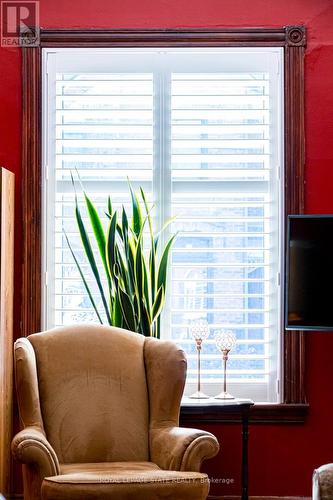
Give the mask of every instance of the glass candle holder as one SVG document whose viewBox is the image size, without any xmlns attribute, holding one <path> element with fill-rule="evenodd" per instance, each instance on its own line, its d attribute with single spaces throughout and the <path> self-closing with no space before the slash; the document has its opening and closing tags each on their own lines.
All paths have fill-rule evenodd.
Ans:
<svg viewBox="0 0 333 500">
<path fill-rule="evenodd" d="M 190 335 L 194 340 L 196 344 L 197 354 L 197 391 L 188 397 L 195 399 L 207 399 L 210 397 L 201 391 L 201 360 L 200 358 L 202 346 L 203 341 L 208 338 L 209 332 L 209 327 L 207 322 L 201 321 L 190 326 Z"/>
<path fill-rule="evenodd" d="M 232 350 L 236 343 L 236 335 L 230 330 L 223 330 L 217 334 L 215 338 L 216 345 L 221 352 L 223 356 L 223 368 L 224 374 L 223 387 L 223 391 L 214 398 L 219 399 L 227 400 L 236 399 L 231 394 L 227 392 L 227 364 L 229 352 Z"/>
</svg>

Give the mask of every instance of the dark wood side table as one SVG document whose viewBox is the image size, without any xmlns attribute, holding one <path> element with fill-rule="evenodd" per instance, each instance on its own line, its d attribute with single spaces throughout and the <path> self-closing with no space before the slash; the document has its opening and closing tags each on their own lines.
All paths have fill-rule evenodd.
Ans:
<svg viewBox="0 0 333 500">
<path fill-rule="evenodd" d="M 207 414 L 223 414 L 227 413 L 231 415 L 239 414 L 242 424 L 242 464 L 241 473 L 242 489 L 241 500 L 248 500 L 248 435 L 249 413 L 250 408 L 254 403 L 252 400 L 248 399 L 220 400 L 212 398 L 199 400 L 186 397 L 184 397 L 181 404 L 181 420 L 186 422 L 195 420 L 196 421 L 201 421 L 200 416 L 205 415 L 204 421 L 207 422 Z M 225 418 L 222 422 L 226 422 Z"/>
</svg>

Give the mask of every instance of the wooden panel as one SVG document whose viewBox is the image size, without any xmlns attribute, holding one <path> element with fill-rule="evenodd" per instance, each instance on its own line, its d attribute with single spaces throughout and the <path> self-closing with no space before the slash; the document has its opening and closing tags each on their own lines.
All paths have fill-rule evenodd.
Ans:
<svg viewBox="0 0 333 500">
<path fill-rule="evenodd" d="M 83 29 L 40 29 L 41 47 L 111 47 L 116 45 L 126 47 L 159 46 L 183 46 L 187 47 L 196 46 L 282 46 L 289 42 L 288 28 L 234 28 L 212 29 L 193 28 L 185 29 Z"/>
<path fill-rule="evenodd" d="M 0 212 L 1 226 L 0 230 L 1 238 L 0 289 L 0 490 L 5 496 L 9 493 L 10 487 L 10 470 L 11 458 L 10 445 L 12 437 L 12 405 L 13 383 L 13 286 L 14 244 L 14 174 L 2 168 L 1 167 L 0 172 L 1 187 L 0 188 L 1 214 Z"/>
<path fill-rule="evenodd" d="M 41 99 L 41 61 L 39 48 L 22 48 L 22 92 L 23 104 L 22 139 L 22 202 L 23 210 L 22 214 L 23 226 L 22 278 L 21 336 L 26 336 L 40 330 L 41 314 L 41 109 L 40 105 Z"/>
<path fill-rule="evenodd" d="M 285 214 L 302 214 L 304 209 L 304 174 L 305 152 L 304 109 L 304 30 L 296 26 L 294 29 L 290 28 L 288 33 L 290 42 L 285 49 Z M 284 402 L 288 404 L 306 403 L 305 386 L 304 380 L 305 376 L 305 339 L 304 332 L 296 331 L 285 331 L 284 336 L 284 377 L 283 392 Z"/>
</svg>

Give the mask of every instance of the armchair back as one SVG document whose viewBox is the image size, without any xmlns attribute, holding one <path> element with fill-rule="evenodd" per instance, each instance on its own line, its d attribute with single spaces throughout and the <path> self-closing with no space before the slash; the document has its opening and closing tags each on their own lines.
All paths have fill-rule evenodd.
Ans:
<svg viewBox="0 0 333 500">
<path fill-rule="evenodd" d="M 96 325 L 81 325 L 55 329 L 28 336 L 28 342 L 32 345 L 36 360 L 36 370 L 32 377 L 37 377 L 37 381 L 31 380 L 29 384 L 35 384 L 38 388 L 38 394 L 32 397 L 39 397 L 43 426 L 46 436 L 56 453 L 60 463 L 106 462 L 119 461 L 145 461 L 149 459 L 149 443 L 148 436 L 149 420 L 148 395 L 143 351 L 145 340 L 143 336 L 120 329 Z M 21 401 L 21 413 L 25 413 L 28 401 Z M 18 372 L 27 368 L 22 364 L 16 367 Z M 38 406 L 36 402 L 28 407 Z M 19 396 L 25 392 L 18 390 Z M 18 373 L 17 380 L 22 379 Z"/>
</svg>

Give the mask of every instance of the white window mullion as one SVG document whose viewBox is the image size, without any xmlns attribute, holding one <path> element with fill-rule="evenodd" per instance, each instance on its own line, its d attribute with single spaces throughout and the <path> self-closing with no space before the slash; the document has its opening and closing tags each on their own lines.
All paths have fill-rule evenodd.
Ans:
<svg viewBox="0 0 333 500">
<path fill-rule="evenodd" d="M 155 230 L 159 231 L 171 216 L 171 165 L 170 161 L 171 155 L 171 127 L 170 123 L 171 113 L 170 72 L 161 64 L 158 71 L 154 72 L 154 155 L 153 178 L 153 198 L 155 207 L 154 214 Z M 170 337 L 170 293 L 167 292 L 165 306 L 161 319 L 161 323 L 164 337 Z M 163 248 L 167 240 L 170 230 L 168 226 L 160 235 L 159 249 Z M 170 285 L 170 278 L 168 282 Z"/>
</svg>

